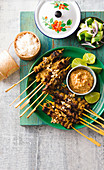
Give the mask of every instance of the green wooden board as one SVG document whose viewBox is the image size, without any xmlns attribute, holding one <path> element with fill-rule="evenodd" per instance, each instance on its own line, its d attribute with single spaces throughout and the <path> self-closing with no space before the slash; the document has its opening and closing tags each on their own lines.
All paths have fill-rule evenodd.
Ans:
<svg viewBox="0 0 104 170">
<path fill-rule="evenodd" d="M 35 33 L 36 33 L 39 38 L 41 42 L 41 51 L 37 58 L 43 54 L 45 52 L 53 48 L 61 46 L 74 46 L 84 48 L 79 43 L 76 38 L 76 32 L 69 37 L 64 39 L 56 40 L 54 40 L 43 35 L 37 28 L 34 21 L 34 12 L 21 12 L 20 15 L 20 32 L 23 31 L 31 31 Z M 40 120 L 34 113 L 28 120 L 25 115 L 21 118 L 20 119 L 20 125 L 44 125 L 45 123 Z M 35 59 L 31 61 L 26 61 L 20 60 L 20 79 L 27 75 L 30 68 L 36 59 Z M 93 16 L 91 17 L 97 17 L 103 20 L 104 22 L 104 12 L 82 12 L 81 14 L 82 18 Z M 104 46 L 103 46 L 98 49 L 94 50 L 87 50 L 93 53 L 97 56 L 99 60 L 101 60 L 104 65 Z M 20 94 L 26 87 L 26 78 L 25 80 L 21 82 L 20 87 Z M 26 96 L 26 93 L 25 93 L 21 96 L 20 100 L 21 99 Z M 26 107 L 21 111 L 20 109 L 20 115 L 26 108 Z M 31 109 L 27 112 L 29 113 L 32 109 Z M 29 106 L 28 104 L 27 108 Z"/>
</svg>

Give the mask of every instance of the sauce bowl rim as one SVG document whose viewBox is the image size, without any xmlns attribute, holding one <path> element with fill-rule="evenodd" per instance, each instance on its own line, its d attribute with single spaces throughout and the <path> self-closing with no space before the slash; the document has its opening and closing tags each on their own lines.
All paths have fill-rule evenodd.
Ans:
<svg viewBox="0 0 104 170">
<path fill-rule="evenodd" d="M 81 65 L 77 66 L 71 69 L 68 73 L 66 79 L 66 83 L 69 90 L 73 93 L 77 95 L 81 95 L 79 96 L 83 95 L 86 95 L 93 91 L 96 85 L 97 81 L 96 75 L 94 71 L 89 67 L 87 66 L 86 66 Z M 78 93 L 73 91 L 69 85 L 69 81 L 68 83 L 69 77 L 72 72 L 73 71 L 79 68 L 80 68 L 86 70 L 90 72 L 94 79 L 93 86 L 92 87 L 88 92 L 84 93 Z"/>
</svg>

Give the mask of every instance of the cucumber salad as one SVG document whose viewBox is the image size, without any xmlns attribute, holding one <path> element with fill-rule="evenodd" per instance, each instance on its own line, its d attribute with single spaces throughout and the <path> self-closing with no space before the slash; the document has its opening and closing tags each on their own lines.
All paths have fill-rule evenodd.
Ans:
<svg viewBox="0 0 104 170">
<path fill-rule="evenodd" d="M 85 21 L 81 23 L 79 27 L 80 27 L 79 31 L 77 33 L 78 40 L 80 41 L 81 45 L 88 46 L 91 48 L 97 48 L 99 47 L 104 43 L 103 38 L 103 33 L 104 35 L 103 28 L 104 30 L 103 25 L 103 21 L 99 21 L 101 20 L 96 18 L 91 17 L 93 18 L 88 18 L 84 20 Z"/>
</svg>

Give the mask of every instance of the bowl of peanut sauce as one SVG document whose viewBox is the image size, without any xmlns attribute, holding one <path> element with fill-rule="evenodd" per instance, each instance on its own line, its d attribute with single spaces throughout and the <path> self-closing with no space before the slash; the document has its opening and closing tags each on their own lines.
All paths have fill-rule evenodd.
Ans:
<svg viewBox="0 0 104 170">
<path fill-rule="evenodd" d="M 66 82 L 68 88 L 71 92 L 76 94 L 77 95 L 85 95 L 89 93 L 94 90 L 94 89 L 96 85 L 96 76 L 93 70 L 90 68 L 89 67 L 80 65 L 80 66 L 75 67 L 71 69 L 67 75 Z"/>
</svg>

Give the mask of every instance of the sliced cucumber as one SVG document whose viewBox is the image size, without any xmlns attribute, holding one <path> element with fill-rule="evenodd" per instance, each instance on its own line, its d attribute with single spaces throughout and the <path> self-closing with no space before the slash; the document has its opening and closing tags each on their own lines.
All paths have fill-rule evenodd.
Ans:
<svg viewBox="0 0 104 170">
<path fill-rule="evenodd" d="M 90 26 L 88 27 L 92 29 L 92 25 L 88 25 Z"/>
<path fill-rule="evenodd" d="M 91 42 L 91 38 L 85 37 L 85 42 L 88 42 L 86 41 Z"/>
<path fill-rule="evenodd" d="M 81 31 L 83 32 L 79 33 L 78 37 L 80 41 L 84 39 L 85 37 L 85 33 L 88 31 Z"/>
<path fill-rule="evenodd" d="M 95 21 L 97 22 L 99 31 L 102 31 L 103 27 L 103 24 L 99 22 L 96 20 Z"/>
<path fill-rule="evenodd" d="M 94 20 L 92 24 L 92 27 L 96 28 L 95 27 L 95 21 L 98 25 L 98 30 L 101 31 L 102 31 L 103 27 L 103 26 L 104 25 L 96 20 Z"/>
<path fill-rule="evenodd" d="M 81 22 L 80 27 L 81 29 L 86 27 L 86 24 L 82 23 Z"/>
<path fill-rule="evenodd" d="M 92 38 L 92 34 L 88 32 L 86 32 L 85 35 L 85 37 L 90 38 Z"/>
<path fill-rule="evenodd" d="M 92 18 L 90 18 L 86 19 L 86 21 L 88 26 L 92 24 L 93 21 Z"/>
<path fill-rule="evenodd" d="M 102 37 L 103 39 L 103 31 L 99 31 L 96 36 L 91 39 L 91 44 L 95 43 L 93 42 L 97 42 L 101 41 Z"/>
<path fill-rule="evenodd" d="M 95 43 L 96 42 L 94 36 L 91 40 L 91 44 Z"/>
</svg>

